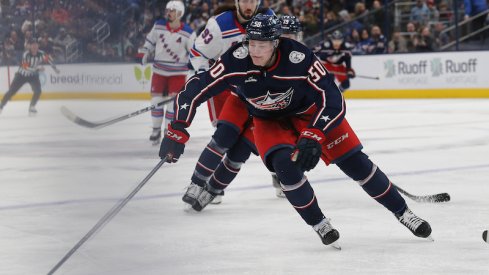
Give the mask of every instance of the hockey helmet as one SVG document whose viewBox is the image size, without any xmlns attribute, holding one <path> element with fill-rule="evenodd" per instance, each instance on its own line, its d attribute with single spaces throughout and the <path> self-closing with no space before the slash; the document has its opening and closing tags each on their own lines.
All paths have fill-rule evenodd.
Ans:
<svg viewBox="0 0 489 275">
<path fill-rule="evenodd" d="M 257 12 L 261 2 L 261 0 L 243 0 L 246 1 L 256 1 L 256 6 L 252 16 L 250 17 L 244 15 L 239 6 L 239 1 L 241 0 L 235 0 L 235 3 L 236 9 L 240 16 L 247 21 L 251 20 L 252 18 Z"/>
<path fill-rule="evenodd" d="M 281 17 L 280 17 L 282 32 L 286 34 L 294 34 L 298 33 L 302 31 L 302 27 L 300 22 L 296 16 L 285 15 Z"/>
<path fill-rule="evenodd" d="M 339 30 L 335 30 L 331 35 L 331 39 L 334 40 L 343 40 L 344 37 L 341 31 Z"/>
<path fill-rule="evenodd" d="M 280 21 L 276 15 L 258 14 L 252 18 L 246 29 L 246 40 L 273 41 L 279 39 L 282 32 L 281 24 Z"/>
<path fill-rule="evenodd" d="M 176 10 L 177 12 L 177 18 L 179 19 L 184 15 L 185 11 L 185 7 L 182 1 L 174 0 L 167 2 L 166 8 L 167 12 L 169 10 Z"/>
</svg>

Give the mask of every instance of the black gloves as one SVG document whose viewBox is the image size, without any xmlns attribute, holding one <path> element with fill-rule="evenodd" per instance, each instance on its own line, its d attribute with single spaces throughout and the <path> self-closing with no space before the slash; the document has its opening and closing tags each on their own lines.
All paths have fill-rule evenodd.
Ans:
<svg viewBox="0 0 489 275">
<path fill-rule="evenodd" d="M 314 168 L 317 164 L 322 154 L 322 144 L 325 140 L 325 136 L 323 132 L 318 129 L 306 128 L 301 133 L 298 140 L 293 152 L 291 158 L 302 171 L 308 171 Z"/>
<path fill-rule="evenodd" d="M 356 74 L 354 70 L 351 68 L 349 69 L 347 69 L 347 76 L 351 79 L 355 78 Z"/>
<path fill-rule="evenodd" d="M 184 124 L 176 122 L 172 122 L 172 123 L 168 125 L 168 130 L 163 139 L 161 143 L 159 155 L 161 159 L 166 158 L 166 162 L 170 163 L 177 162 L 180 156 L 184 153 L 185 144 L 188 140 L 190 136 L 188 132 L 185 129 Z"/>
</svg>

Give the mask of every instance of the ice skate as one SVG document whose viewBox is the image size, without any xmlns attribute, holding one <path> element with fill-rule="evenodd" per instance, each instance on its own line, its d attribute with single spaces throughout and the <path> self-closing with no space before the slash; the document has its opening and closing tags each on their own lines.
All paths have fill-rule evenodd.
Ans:
<svg viewBox="0 0 489 275">
<path fill-rule="evenodd" d="M 433 238 L 430 236 L 432 231 L 430 226 L 428 222 L 422 219 L 417 216 L 408 208 L 406 208 L 406 209 L 402 214 L 396 215 L 395 215 L 399 222 L 408 228 L 415 236 L 423 238 L 426 238 L 433 241 Z"/>
<path fill-rule="evenodd" d="M 0 107 L 0 115 L 2 113 L 3 109 L 3 107 Z"/>
<path fill-rule="evenodd" d="M 219 195 L 218 190 L 216 193 L 216 190 L 212 188 L 208 185 L 205 186 L 205 187 L 199 195 L 195 204 L 192 205 L 192 208 L 197 211 L 202 211 L 208 204 L 212 202 L 217 195 Z"/>
<path fill-rule="evenodd" d="M 37 113 L 37 108 L 36 110 L 35 106 L 30 106 L 28 112 L 29 110 L 29 116 L 35 116 Z"/>
<path fill-rule="evenodd" d="M 204 188 L 192 182 L 191 182 L 182 198 L 183 201 L 191 206 L 192 206 L 197 203 L 197 199 L 201 193 Z"/>
<path fill-rule="evenodd" d="M 215 196 L 215 197 L 211 202 L 211 204 L 218 204 L 222 203 L 222 199 L 224 195 L 224 191 L 222 191 L 222 193 Z"/>
<path fill-rule="evenodd" d="M 319 236 L 323 244 L 328 245 L 330 245 L 335 248 L 339 250 L 341 250 L 341 248 L 337 240 L 338 240 L 340 236 L 338 231 L 331 226 L 329 219 L 325 218 L 321 221 L 321 222 L 313 226 L 313 228 Z"/>
<path fill-rule="evenodd" d="M 285 194 L 284 194 L 280 184 L 280 182 L 276 174 L 274 173 L 272 173 L 272 184 L 275 189 L 276 196 L 280 198 L 285 198 Z"/>
<path fill-rule="evenodd" d="M 153 130 L 149 138 L 149 140 L 154 144 L 152 145 L 156 145 L 160 143 L 161 135 L 161 128 L 153 128 Z"/>
</svg>

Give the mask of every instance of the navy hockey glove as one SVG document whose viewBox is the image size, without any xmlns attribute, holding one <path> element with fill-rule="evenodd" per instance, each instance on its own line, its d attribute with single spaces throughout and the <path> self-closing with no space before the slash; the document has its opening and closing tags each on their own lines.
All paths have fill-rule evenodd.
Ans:
<svg viewBox="0 0 489 275">
<path fill-rule="evenodd" d="M 291 160 L 303 171 L 308 171 L 314 168 L 318 163 L 322 153 L 322 144 L 325 140 L 325 136 L 323 132 L 318 129 L 310 128 L 305 128 L 301 133 L 298 140 L 293 152 L 291 156 Z"/>
<path fill-rule="evenodd" d="M 166 162 L 170 163 L 177 162 L 180 156 L 184 153 L 185 144 L 189 139 L 190 135 L 185 129 L 184 124 L 176 122 L 177 123 L 173 122 L 168 125 L 168 130 L 163 139 L 161 145 L 159 155 L 161 159 L 166 158 Z"/>
<path fill-rule="evenodd" d="M 351 68 L 349 69 L 347 69 L 347 76 L 351 79 L 355 78 L 356 76 L 356 75 L 355 71 Z"/>
</svg>

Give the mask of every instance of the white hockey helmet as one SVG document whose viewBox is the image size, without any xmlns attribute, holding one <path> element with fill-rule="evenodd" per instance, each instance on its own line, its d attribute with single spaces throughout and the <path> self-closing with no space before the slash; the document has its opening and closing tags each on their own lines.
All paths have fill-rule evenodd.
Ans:
<svg viewBox="0 0 489 275">
<path fill-rule="evenodd" d="M 251 19 L 257 12 L 261 2 L 261 0 L 256 0 L 257 4 L 253 14 L 254 15 L 249 18 L 247 18 L 242 12 L 239 6 L 239 1 L 241 0 L 235 0 L 235 3 L 236 9 L 240 16 L 242 17 L 247 21 L 251 20 Z M 251 1 L 249 0 L 244 0 L 247 1 Z"/>
<path fill-rule="evenodd" d="M 185 11 L 185 7 L 182 1 L 174 0 L 170 1 L 169 1 L 166 6 L 166 10 L 176 10 L 178 19 L 179 19 L 184 15 Z"/>
</svg>

